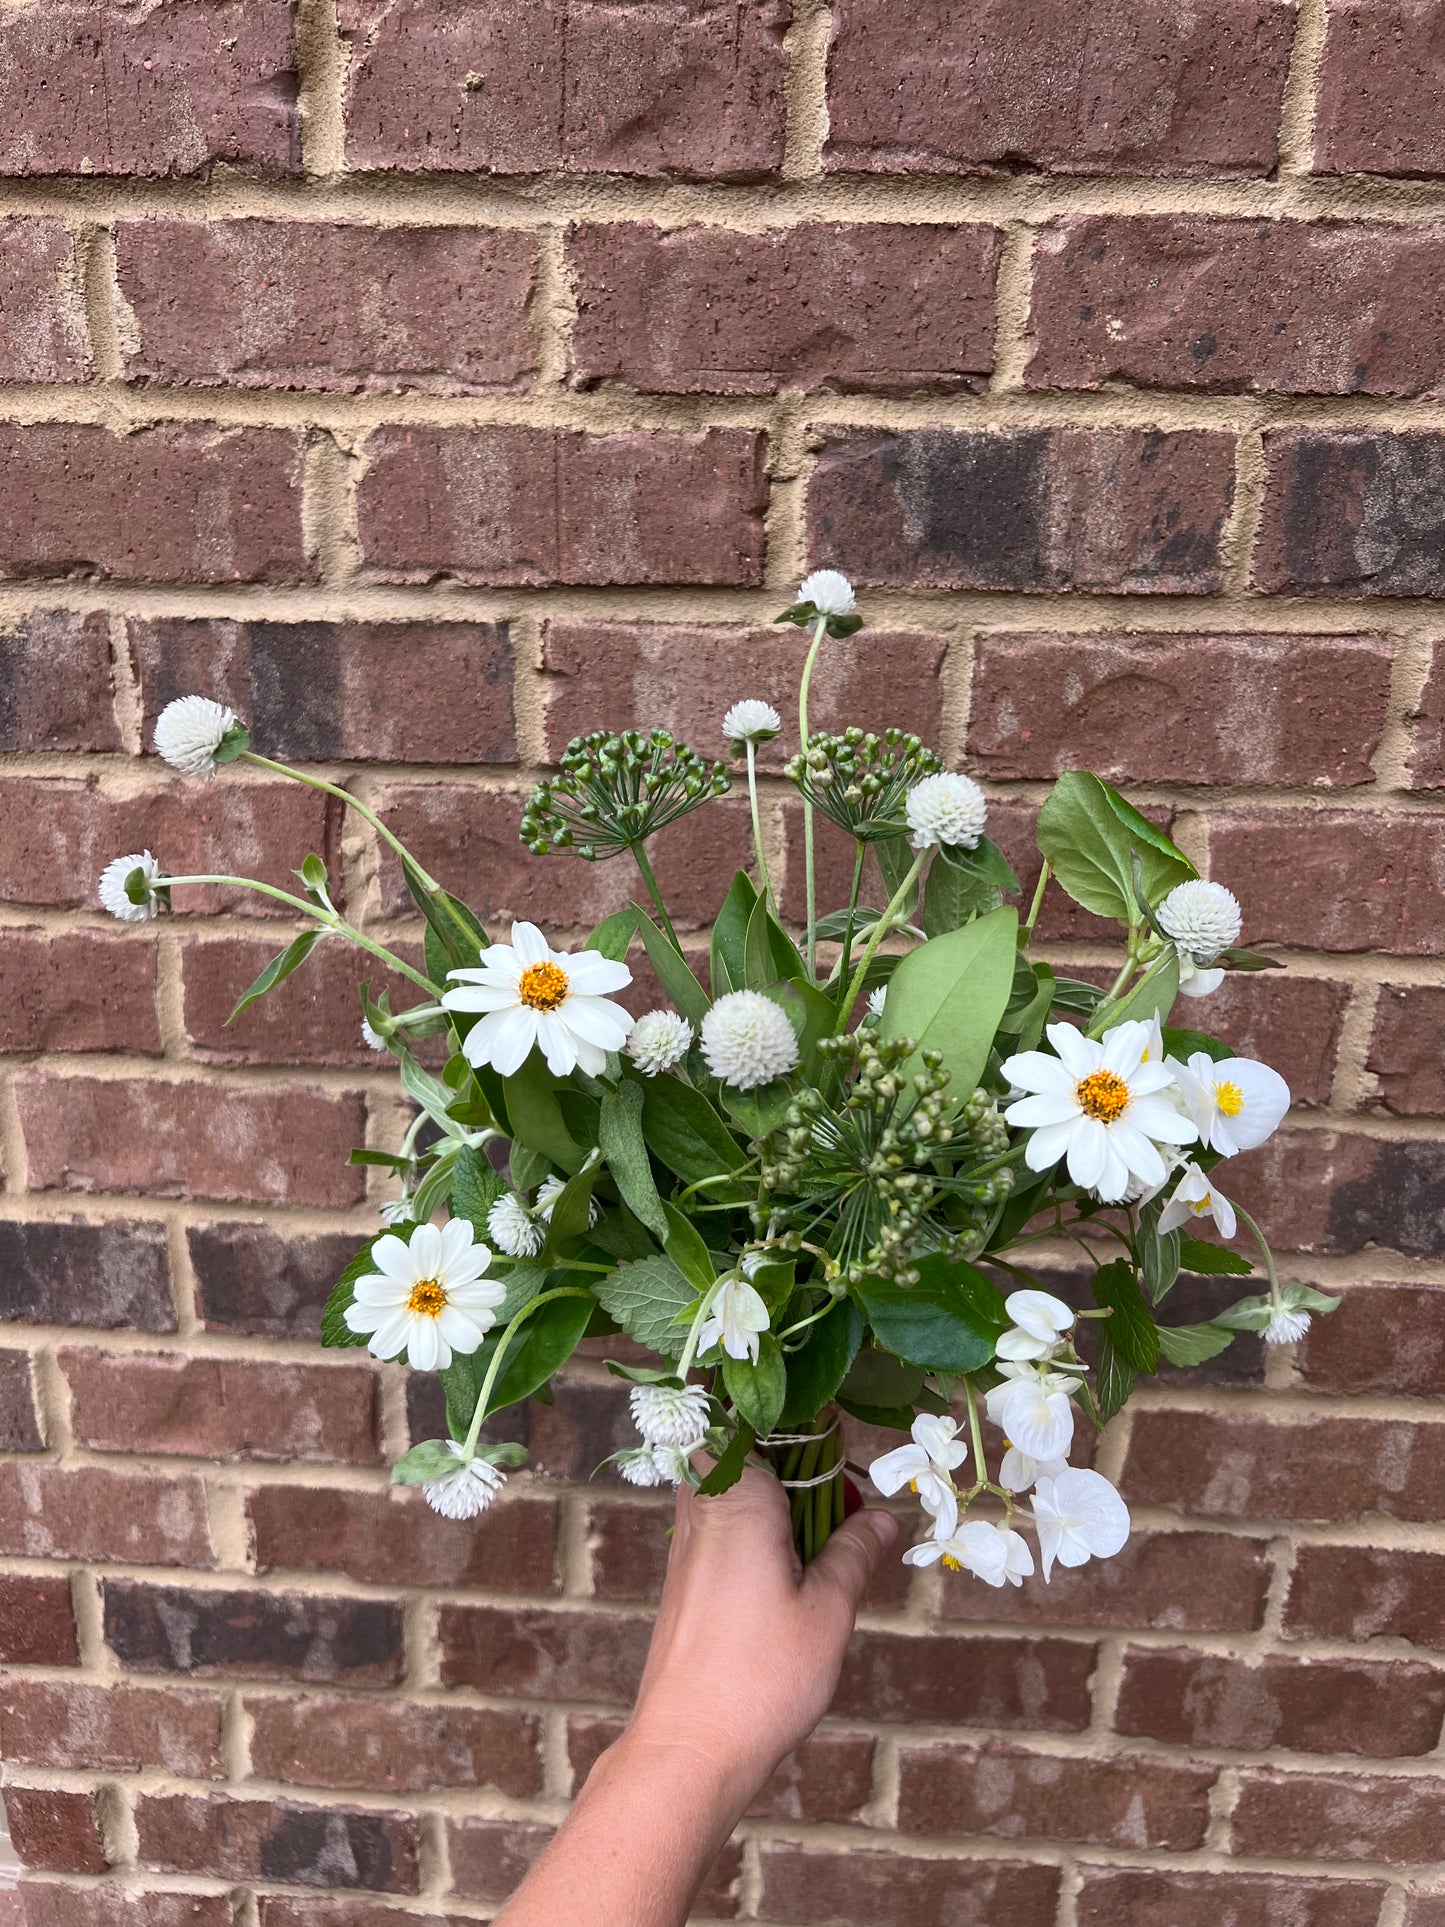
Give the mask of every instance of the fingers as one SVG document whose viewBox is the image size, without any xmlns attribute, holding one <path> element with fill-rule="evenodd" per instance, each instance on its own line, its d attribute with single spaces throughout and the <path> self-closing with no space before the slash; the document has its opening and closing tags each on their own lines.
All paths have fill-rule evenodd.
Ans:
<svg viewBox="0 0 1445 1927">
<path fill-rule="evenodd" d="M 804 1590 L 819 1589 L 834 1593 L 847 1611 L 850 1622 L 884 1553 L 898 1537 L 898 1523 L 886 1512 L 872 1508 L 856 1514 L 832 1535 L 804 1576 Z"/>
</svg>

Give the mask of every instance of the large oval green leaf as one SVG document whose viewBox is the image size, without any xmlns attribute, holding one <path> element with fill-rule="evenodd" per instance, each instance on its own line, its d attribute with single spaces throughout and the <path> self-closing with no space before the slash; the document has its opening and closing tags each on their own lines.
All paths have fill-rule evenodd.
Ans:
<svg viewBox="0 0 1445 1927">
<path fill-rule="evenodd" d="M 907 1290 L 881 1280 L 870 1280 L 854 1289 L 855 1298 L 867 1316 L 878 1345 L 901 1360 L 928 1370 L 968 1373 L 979 1370 L 993 1360 L 997 1338 L 1007 1324 L 996 1289 L 969 1265 L 939 1259 L 925 1261 L 919 1283 Z"/>
<path fill-rule="evenodd" d="M 881 1027 L 883 1037 L 912 1036 L 919 1047 L 938 1050 L 952 1076 L 952 1094 L 962 1103 L 977 1085 L 1008 1002 L 1014 974 L 1018 922 L 1016 909 L 1006 906 L 961 928 L 930 940 L 902 958 L 890 980 Z"/>
</svg>

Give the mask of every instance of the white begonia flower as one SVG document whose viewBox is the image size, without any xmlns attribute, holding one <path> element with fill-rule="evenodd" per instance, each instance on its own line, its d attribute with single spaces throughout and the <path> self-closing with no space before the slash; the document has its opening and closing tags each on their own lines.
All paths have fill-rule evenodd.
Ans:
<svg viewBox="0 0 1445 1927">
<path fill-rule="evenodd" d="M 160 901 L 151 893 L 142 904 L 132 901 L 125 891 L 126 880 L 137 868 L 143 872 L 148 885 L 153 885 L 161 874 L 160 867 L 150 850 L 119 857 L 108 864 L 99 879 L 98 890 L 99 901 L 104 909 L 119 920 L 139 922 L 153 919 L 160 914 Z"/>
<path fill-rule="evenodd" d="M 852 614 L 855 608 L 855 597 L 852 585 L 844 575 L 833 569 L 821 569 L 812 572 L 801 583 L 797 598 L 799 603 L 810 603 L 821 615 L 844 616 Z"/>
<path fill-rule="evenodd" d="M 923 1413 L 916 1416 L 911 1429 L 912 1442 L 879 1456 L 869 1467 L 869 1478 L 881 1495 L 892 1496 L 907 1485 L 918 1494 L 925 1507 L 936 1518 L 946 1517 L 950 1507 L 956 1515 L 951 1473 L 968 1459 L 968 1443 L 958 1436 L 958 1425 L 946 1416 Z"/>
<path fill-rule="evenodd" d="M 999 1358 L 1016 1361 L 1040 1360 L 1050 1356 L 1060 1347 L 1064 1334 L 1071 1331 L 1076 1321 L 1075 1311 L 1053 1295 L 1039 1290 L 1022 1290 L 1010 1294 L 1005 1301 L 1006 1313 L 1014 1321 L 1013 1328 L 1004 1332 L 997 1341 L 996 1354 Z"/>
<path fill-rule="evenodd" d="M 1001 1463 L 997 1482 L 1008 1491 L 1017 1493 L 1026 1491 L 1041 1478 L 1052 1478 L 1067 1469 L 1067 1460 L 1063 1458 L 1038 1459 L 1022 1451 L 1010 1441 L 1006 1441 L 1006 1448 Z"/>
<path fill-rule="evenodd" d="M 1007 1363 L 999 1367 L 1005 1381 L 986 1393 L 987 1415 L 1012 1443 L 1032 1458 L 1043 1460 L 1066 1457 L 1073 1438 L 1075 1412 L 1071 1395 L 1077 1387 L 1077 1380 L 1064 1372 L 1043 1372 L 1026 1363 Z"/>
<path fill-rule="evenodd" d="M 1273 1133 L 1290 1107 L 1291 1093 L 1283 1077 L 1265 1064 L 1245 1058 L 1230 1058 L 1217 1062 L 1203 1051 L 1192 1054 L 1186 1064 L 1169 1060 L 1186 1111 L 1196 1127 L 1202 1144 L 1226 1157 L 1260 1146 Z"/>
<path fill-rule="evenodd" d="M 1034 1571 L 1033 1555 L 1025 1539 L 1013 1529 L 986 1521 L 970 1521 L 943 1538 L 936 1538 L 909 1549 L 903 1556 L 906 1563 L 924 1566 L 940 1561 L 947 1569 L 968 1571 L 992 1587 L 1001 1588 L 1006 1584 L 1017 1586 Z"/>
<path fill-rule="evenodd" d="M 780 734 L 783 725 L 779 714 L 769 703 L 754 699 L 745 699 L 734 704 L 725 713 L 722 725 L 723 735 L 732 743 L 743 744 L 750 743 L 757 744 L 771 740 Z"/>
<path fill-rule="evenodd" d="M 480 968 L 452 969 L 447 976 L 462 987 L 446 991 L 440 1002 L 449 1010 L 482 1014 L 463 1041 L 463 1054 L 474 1067 L 492 1066 L 503 1077 L 517 1073 L 537 1045 L 553 1075 L 562 1078 L 578 1068 L 595 1077 L 605 1071 L 608 1052 L 622 1050 L 632 1023 L 629 1012 L 606 996 L 632 981 L 628 966 L 588 950 L 573 954 L 554 952 L 534 924 L 514 921 L 509 944 L 494 944 L 480 953 Z"/>
<path fill-rule="evenodd" d="M 493 1502 L 505 1484 L 505 1474 L 498 1466 L 482 1458 L 465 1461 L 463 1445 L 449 1439 L 446 1444 L 459 1461 L 457 1468 L 436 1479 L 425 1481 L 422 1488 L 427 1503 L 438 1513 L 452 1520 L 466 1520 L 477 1516 Z"/>
<path fill-rule="evenodd" d="M 1160 927 L 1175 943 L 1181 953 L 1187 953 L 1196 964 L 1208 966 L 1238 942 L 1242 928 L 1242 913 L 1236 897 L 1223 885 L 1202 879 L 1192 879 L 1175 886 L 1161 902 L 1157 914 Z"/>
<path fill-rule="evenodd" d="M 702 1386 L 688 1385 L 681 1388 L 658 1385 L 638 1384 L 631 1389 L 630 1402 L 633 1419 L 643 1439 L 651 1446 L 669 1446 L 685 1452 L 695 1449 L 705 1437 L 709 1422 L 709 1398 Z"/>
<path fill-rule="evenodd" d="M 1294 1343 L 1304 1337 L 1311 1324 L 1310 1313 L 1300 1308 L 1281 1306 L 1272 1313 L 1263 1333 L 1264 1340 L 1267 1345 L 1284 1345 Z"/>
<path fill-rule="evenodd" d="M 379 1053 L 387 1051 L 389 1047 L 386 1039 L 377 1032 L 367 1018 L 363 1017 L 360 1028 L 363 1043 L 371 1050 Z"/>
<path fill-rule="evenodd" d="M 551 1175 L 541 1181 L 537 1191 L 535 1208 L 538 1216 L 546 1223 L 550 1224 L 553 1210 L 557 1200 L 565 1188 L 566 1180 L 556 1175 Z M 588 1227 L 594 1227 L 600 1219 L 601 1207 L 595 1195 L 590 1195 L 588 1202 Z"/>
<path fill-rule="evenodd" d="M 1008 1106 L 1003 1115 L 1010 1125 L 1032 1130 L 1024 1152 L 1029 1169 L 1045 1172 L 1064 1156 L 1071 1180 L 1106 1203 L 1122 1200 L 1133 1177 L 1146 1186 L 1162 1184 L 1168 1168 L 1158 1146 L 1193 1143 L 1199 1132 L 1173 1103 L 1174 1073 L 1167 1064 L 1144 1058 L 1150 1043 L 1150 1026 L 1138 1020 L 1113 1026 L 1096 1042 L 1064 1023 L 1048 1025 L 1047 1036 L 1057 1056 L 1034 1050 L 1007 1058 L 1001 1069 L 1013 1086 L 1029 1094 Z"/>
<path fill-rule="evenodd" d="M 796 1069 L 799 1059 L 798 1043 L 791 1022 L 782 1007 L 761 993 L 741 989 L 719 997 L 703 1019 L 701 1030 L 701 1049 L 709 1069 L 725 1083 L 743 1091 L 759 1087 Z"/>
<path fill-rule="evenodd" d="M 408 1243 L 391 1234 L 380 1237 L 369 1255 L 377 1269 L 356 1279 L 344 1322 L 352 1332 L 369 1334 L 368 1349 L 379 1359 L 395 1359 L 405 1352 L 412 1369 L 427 1371 L 446 1369 L 455 1354 L 467 1355 L 478 1349 L 506 1293 L 501 1281 L 485 1277 L 492 1255 L 488 1246 L 474 1244 L 472 1226 L 466 1219 L 450 1219 L 442 1228 L 428 1223 L 417 1227 Z"/>
<path fill-rule="evenodd" d="M 1237 1222 L 1234 1208 L 1197 1164 L 1191 1160 L 1185 1165 L 1183 1174 L 1160 1214 L 1158 1228 L 1161 1233 L 1166 1233 L 1205 1217 L 1212 1218 L 1223 1238 L 1227 1241 L 1235 1236 Z"/>
<path fill-rule="evenodd" d="M 626 1052 L 643 1076 L 653 1077 L 670 1070 L 685 1058 L 693 1042 L 693 1027 L 677 1012 L 667 1009 L 655 1009 L 640 1016 L 632 1026 L 626 1045 Z"/>
<path fill-rule="evenodd" d="M 205 697 L 193 695 L 174 700 L 165 706 L 156 723 L 153 741 L 156 752 L 170 765 L 185 775 L 196 777 L 211 777 L 216 771 L 216 751 L 239 720 L 230 708 Z"/>
<path fill-rule="evenodd" d="M 1223 968 L 1204 968 L 1197 965 L 1187 953 L 1181 952 L 1179 957 L 1180 971 L 1179 989 L 1181 994 L 1192 999 L 1202 998 L 1215 992 L 1224 980 L 1226 973 Z"/>
<path fill-rule="evenodd" d="M 518 1259 L 532 1258 L 540 1252 L 545 1242 L 545 1230 L 536 1220 L 523 1199 L 508 1190 L 493 1203 L 487 1214 L 487 1231 L 497 1248 L 506 1256 Z"/>
<path fill-rule="evenodd" d="M 987 820 L 987 800 L 977 783 L 964 774 L 946 772 L 922 778 L 905 796 L 905 816 L 912 834 L 912 845 L 917 851 L 936 845 L 972 849 L 977 846 Z"/>
<path fill-rule="evenodd" d="M 732 1277 L 720 1286 L 698 1334 L 698 1353 L 705 1353 L 719 1342 L 728 1356 L 756 1364 L 759 1356 L 760 1334 L 768 1329 L 770 1321 L 767 1306 L 755 1288 L 742 1277 Z"/>
<path fill-rule="evenodd" d="M 1130 1517 L 1126 1506 L 1110 1482 L 1093 1470 L 1069 1468 L 1056 1476 L 1039 1480 L 1033 1494 L 1033 1516 L 1038 1534 L 1043 1574 L 1047 1583 L 1055 1561 L 1065 1567 L 1080 1567 L 1092 1557 L 1111 1557 L 1121 1550 L 1130 1534 Z"/>
</svg>

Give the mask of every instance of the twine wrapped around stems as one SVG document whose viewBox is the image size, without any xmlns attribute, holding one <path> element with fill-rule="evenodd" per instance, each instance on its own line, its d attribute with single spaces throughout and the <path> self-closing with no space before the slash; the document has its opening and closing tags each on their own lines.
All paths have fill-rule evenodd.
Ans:
<svg viewBox="0 0 1445 1927">
<path fill-rule="evenodd" d="M 757 1451 L 771 1467 L 789 1495 L 794 1541 L 803 1564 L 810 1563 L 845 1517 L 844 1471 L 840 1431 L 841 1413 L 832 1407 L 814 1417 L 812 1430 L 793 1433 L 771 1434 L 757 1440 Z"/>
</svg>

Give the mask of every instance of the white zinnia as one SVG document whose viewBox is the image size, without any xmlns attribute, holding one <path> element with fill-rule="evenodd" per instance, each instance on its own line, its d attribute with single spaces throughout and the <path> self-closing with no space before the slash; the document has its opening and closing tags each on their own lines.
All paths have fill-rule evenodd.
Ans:
<svg viewBox="0 0 1445 1927">
<path fill-rule="evenodd" d="M 216 753 L 225 737 L 236 725 L 237 719 L 232 709 L 207 698 L 193 695 L 177 699 L 166 705 L 157 721 L 153 739 L 156 752 L 169 764 L 182 773 L 194 777 L 212 777 L 216 770 Z"/>
<path fill-rule="evenodd" d="M 998 1483 L 1008 1491 L 1017 1493 L 1026 1491 L 1041 1478 L 1053 1478 L 1068 1468 L 1065 1458 L 1038 1459 L 1022 1451 L 1009 1440 L 1000 1466 Z"/>
<path fill-rule="evenodd" d="M 749 743 L 757 744 L 771 740 L 781 732 L 782 722 L 780 715 L 769 703 L 755 699 L 745 699 L 734 704 L 725 713 L 722 725 L 723 734 L 732 743 L 744 744 Z"/>
<path fill-rule="evenodd" d="M 802 582 L 798 594 L 798 603 L 810 603 L 821 615 L 844 616 L 852 614 L 855 607 L 855 597 L 852 585 L 844 575 L 833 569 L 820 569 L 809 574 Z"/>
<path fill-rule="evenodd" d="M 457 1468 L 423 1484 L 423 1493 L 428 1504 L 438 1513 L 452 1520 L 465 1520 L 477 1516 L 493 1502 L 505 1484 L 505 1475 L 498 1466 L 481 1458 L 465 1461 L 463 1445 L 449 1439 L 446 1444 L 459 1461 Z"/>
<path fill-rule="evenodd" d="M 1042 1372 L 1025 1363 L 1006 1363 L 999 1367 L 1004 1381 L 987 1392 L 985 1402 L 989 1418 L 1013 1444 L 1034 1459 L 1045 1460 L 1066 1457 L 1073 1438 L 1075 1415 L 1071 1394 L 1077 1389 L 1077 1380 L 1063 1372 Z"/>
<path fill-rule="evenodd" d="M 1005 1301 L 1005 1310 L 1013 1322 L 1013 1328 L 1004 1332 L 997 1341 L 996 1354 L 1000 1358 L 1017 1361 L 1041 1360 L 1049 1356 L 1060 1346 L 1064 1334 L 1072 1330 L 1077 1317 L 1072 1308 L 1051 1294 L 1038 1290 L 1022 1290 L 1010 1294 Z"/>
<path fill-rule="evenodd" d="M 1281 1306 L 1272 1313 L 1264 1331 L 1264 1340 L 1267 1345 L 1282 1345 L 1294 1343 L 1305 1336 L 1311 1322 L 1310 1314 L 1303 1309 Z"/>
<path fill-rule="evenodd" d="M 507 1256 L 519 1259 L 531 1258 L 541 1251 L 545 1240 L 545 1232 L 532 1215 L 525 1202 L 513 1192 L 509 1191 L 498 1198 L 489 1209 L 487 1217 L 487 1231 L 497 1248 Z"/>
<path fill-rule="evenodd" d="M 1039 1480 L 1033 1496 L 1033 1516 L 1038 1533 L 1044 1579 L 1048 1582 L 1055 1561 L 1065 1567 L 1080 1567 L 1092 1557 L 1113 1557 L 1129 1538 L 1130 1517 L 1126 1506 L 1110 1482 L 1092 1470 L 1070 1468 L 1054 1477 Z"/>
<path fill-rule="evenodd" d="M 1162 1183 L 1167 1168 L 1158 1146 L 1192 1143 L 1198 1135 L 1195 1125 L 1178 1110 L 1168 1094 L 1175 1078 L 1168 1064 L 1146 1060 L 1151 1027 L 1137 1020 L 1113 1026 L 1096 1042 L 1064 1023 L 1048 1025 L 1047 1036 L 1057 1056 L 1034 1050 L 1010 1057 L 1002 1066 L 1003 1075 L 1027 1095 L 1003 1112 L 1009 1125 L 1031 1129 L 1024 1160 L 1032 1171 L 1046 1171 L 1064 1156 L 1071 1180 L 1106 1203 L 1122 1200 L 1133 1177 L 1146 1186 Z"/>
<path fill-rule="evenodd" d="M 905 795 L 905 815 L 916 851 L 937 845 L 972 849 L 977 846 L 987 820 L 987 800 L 977 783 L 964 774 L 945 772 L 924 778 Z"/>
<path fill-rule="evenodd" d="M 594 1077 L 605 1071 L 608 1053 L 622 1050 L 632 1021 L 625 1008 L 608 1000 L 606 993 L 622 989 L 632 980 L 629 967 L 593 951 L 554 953 L 535 924 L 514 921 L 509 944 L 494 944 L 480 953 L 480 968 L 453 969 L 447 975 L 463 987 L 446 991 L 440 1002 L 449 1010 L 483 1014 L 463 1041 L 463 1053 L 474 1067 L 492 1066 L 502 1077 L 517 1073 L 537 1045 L 553 1075 L 562 1078 L 577 1068 Z"/>
<path fill-rule="evenodd" d="M 1251 1059 L 1231 1058 L 1216 1062 L 1205 1051 L 1192 1054 L 1186 1064 L 1169 1060 L 1186 1110 L 1195 1125 L 1202 1145 L 1227 1157 L 1260 1145 L 1274 1132 L 1290 1106 L 1291 1096 L 1287 1082 L 1269 1066 Z"/>
<path fill-rule="evenodd" d="M 630 1403 L 633 1419 L 642 1438 L 651 1446 L 668 1446 L 684 1451 L 694 1450 L 706 1435 L 709 1421 L 709 1402 L 707 1392 L 700 1386 L 688 1385 L 681 1388 L 656 1385 L 640 1384 L 631 1388 Z"/>
<path fill-rule="evenodd" d="M 1191 1160 L 1185 1165 L 1183 1174 L 1160 1214 L 1158 1229 L 1165 1233 L 1204 1217 L 1212 1218 L 1223 1238 L 1229 1240 L 1235 1236 L 1237 1222 L 1234 1208 L 1197 1164 Z"/>
<path fill-rule="evenodd" d="M 733 1277 L 720 1286 L 698 1334 L 698 1351 L 703 1354 L 720 1341 L 727 1356 L 756 1364 L 759 1356 L 760 1334 L 769 1328 L 769 1313 L 763 1300 L 754 1287 L 741 1277 Z"/>
<path fill-rule="evenodd" d="M 1207 966 L 1238 942 L 1242 928 L 1242 913 L 1237 899 L 1225 886 L 1201 878 L 1180 883 L 1167 894 L 1157 911 L 1159 925 L 1183 953 L 1187 953 L 1196 964 Z"/>
<path fill-rule="evenodd" d="M 937 1518 L 956 1517 L 951 1473 L 968 1459 L 968 1444 L 958 1436 L 958 1425 L 948 1417 L 926 1413 L 915 1416 L 911 1430 L 912 1442 L 879 1456 L 869 1467 L 869 1478 L 882 1496 L 891 1496 L 907 1485 L 917 1492 L 926 1509 Z M 944 1530 L 952 1530 L 951 1519 Z"/>
<path fill-rule="evenodd" d="M 700 1046 L 709 1069 L 724 1082 L 740 1090 L 754 1089 L 794 1070 L 800 1058 L 794 1029 L 785 1011 L 764 994 L 749 990 L 738 990 L 720 997 L 703 1019 Z"/>
<path fill-rule="evenodd" d="M 146 851 L 116 858 L 103 871 L 98 884 L 98 895 L 101 906 L 114 917 L 123 921 L 147 921 L 159 916 L 160 906 L 158 898 L 152 894 L 142 903 L 134 903 L 126 893 L 125 884 L 132 872 L 139 868 L 152 886 L 161 875 L 160 867 L 150 851 Z"/>
<path fill-rule="evenodd" d="M 405 1352 L 412 1369 L 427 1371 L 446 1369 L 455 1354 L 472 1354 L 495 1321 L 495 1309 L 506 1296 L 502 1283 L 484 1276 L 492 1257 L 488 1247 L 474 1244 L 471 1224 L 466 1219 L 451 1219 L 442 1227 L 424 1223 L 414 1231 L 408 1243 L 390 1233 L 377 1240 L 369 1253 L 377 1271 L 359 1277 L 352 1288 L 354 1301 L 345 1311 L 345 1323 L 352 1332 L 369 1334 L 368 1349 L 379 1359 L 395 1359 Z"/>
<path fill-rule="evenodd" d="M 643 1076 L 654 1077 L 670 1070 L 685 1058 L 693 1042 L 693 1027 L 675 1011 L 656 1008 L 640 1016 L 633 1025 L 627 1039 L 626 1052 Z"/>
<path fill-rule="evenodd" d="M 540 1183 L 536 1196 L 536 1211 L 543 1221 L 550 1224 L 553 1209 L 566 1184 L 566 1180 L 552 1174 Z M 588 1201 L 588 1227 L 596 1226 L 601 1214 L 601 1208 L 595 1196 L 591 1194 Z"/>
</svg>

